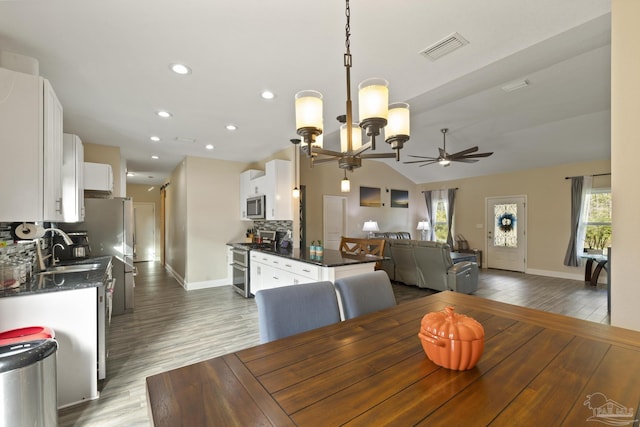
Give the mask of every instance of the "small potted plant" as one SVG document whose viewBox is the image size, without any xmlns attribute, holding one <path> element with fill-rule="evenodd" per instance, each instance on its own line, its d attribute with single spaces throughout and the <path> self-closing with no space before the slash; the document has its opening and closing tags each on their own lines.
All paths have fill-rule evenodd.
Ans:
<svg viewBox="0 0 640 427">
<path fill-rule="evenodd" d="M 315 240 L 312 240 L 309 247 L 310 256 L 312 256 L 312 257 L 316 255 L 316 251 Z"/>
<path fill-rule="evenodd" d="M 322 241 L 320 240 L 318 240 L 318 242 L 315 248 L 316 252 L 316 256 L 317 256 L 321 257 L 323 254 L 323 250 Z"/>
</svg>

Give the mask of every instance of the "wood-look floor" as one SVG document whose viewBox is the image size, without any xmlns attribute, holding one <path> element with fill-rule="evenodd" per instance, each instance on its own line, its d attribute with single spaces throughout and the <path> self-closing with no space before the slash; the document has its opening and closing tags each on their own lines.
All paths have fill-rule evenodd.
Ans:
<svg viewBox="0 0 640 427">
<path fill-rule="evenodd" d="M 100 383 L 101 391 L 99 399 L 59 410 L 59 426 L 68 426 L 149 426 L 145 384 L 145 377 L 259 344 L 257 311 L 254 299 L 244 299 L 234 292 L 230 286 L 191 291 L 187 292 L 156 263 L 137 263 L 139 273 L 136 279 L 135 297 L 136 305 L 134 313 L 113 317 L 108 339 L 110 345 L 106 379 Z M 475 295 L 490 299 L 562 314 L 600 323 L 608 323 L 606 287 L 593 288 L 580 281 L 544 277 L 494 270 L 484 270 L 480 273 L 479 288 Z M 434 292 L 428 290 L 394 283 L 394 291 L 399 304 Z"/>
</svg>

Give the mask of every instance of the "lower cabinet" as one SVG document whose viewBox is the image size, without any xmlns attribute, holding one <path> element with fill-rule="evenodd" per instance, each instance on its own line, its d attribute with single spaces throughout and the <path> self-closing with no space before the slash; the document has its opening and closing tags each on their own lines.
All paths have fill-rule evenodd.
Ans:
<svg viewBox="0 0 640 427">
<path fill-rule="evenodd" d="M 250 285 L 251 293 L 255 295 L 258 290 L 321 281 L 334 281 L 339 278 L 366 273 L 374 270 L 375 262 L 331 267 L 315 265 L 300 261 L 252 250 L 250 254 Z"/>
</svg>

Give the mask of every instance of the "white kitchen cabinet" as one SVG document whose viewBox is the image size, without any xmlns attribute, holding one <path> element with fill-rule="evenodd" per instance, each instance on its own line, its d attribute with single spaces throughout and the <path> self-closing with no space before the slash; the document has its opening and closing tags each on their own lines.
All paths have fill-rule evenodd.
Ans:
<svg viewBox="0 0 640 427">
<path fill-rule="evenodd" d="M 266 163 L 265 168 L 265 180 L 266 212 L 266 220 L 293 220 L 292 207 L 292 191 L 293 187 L 291 181 L 291 162 L 286 160 L 279 160 L 275 159 Z"/>
<path fill-rule="evenodd" d="M 63 209 L 64 222 L 80 222 L 84 220 L 84 181 L 83 177 L 84 165 L 84 153 L 82 141 L 77 135 L 68 134 L 64 134 L 63 143 L 62 187 Z"/>
<path fill-rule="evenodd" d="M 240 174 L 240 218 L 243 220 L 250 220 L 247 218 L 246 205 L 246 198 L 259 194 L 255 192 L 261 189 L 255 184 L 254 180 L 258 180 L 260 177 L 264 177 L 264 171 L 252 169 L 245 171 Z"/>
<path fill-rule="evenodd" d="M 63 221 L 62 181 L 63 109 L 49 81 L 41 77 L 0 68 L 0 149 L 5 160 L 0 171 L 0 180 L 3 184 L 3 200 L 0 204 L 0 221 Z"/>
<path fill-rule="evenodd" d="M 112 168 L 110 164 L 95 163 L 89 162 L 84 162 L 84 189 L 87 190 L 103 192 L 108 193 L 112 193 L 114 184 Z"/>
<path fill-rule="evenodd" d="M 259 290 L 312 282 L 319 281 L 322 274 L 321 267 L 302 262 L 291 260 L 287 258 L 263 253 L 258 251 L 251 251 L 250 275 L 251 291 L 254 295 Z"/>
</svg>

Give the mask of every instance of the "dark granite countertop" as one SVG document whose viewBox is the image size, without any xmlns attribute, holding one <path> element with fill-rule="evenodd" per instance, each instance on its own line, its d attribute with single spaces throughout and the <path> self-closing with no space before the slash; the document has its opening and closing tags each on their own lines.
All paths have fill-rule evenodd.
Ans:
<svg viewBox="0 0 640 427">
<path fill-rule="evenodd" d="M 373 262 L 379 261 L 385 258 L 371 255 L 359 256 L 343 255 L 340 251 L 336 250 L 324 249 L 322 256 L 311 256 L 308 249 L 280 249 L 258 248 L 251 250 L 267 254 L 274 255 L 293 260 L 324 267 L 336 267 Z"/>
<path fill-rule="evenodd" d="M 0 298 L 5 297 L 32 295 L 49 292 L 54 292 L 72 290 L 103 286 L 105 275 L 112 260 L 112 256 L 103 256 L 101 257 L 91 258 L 73 261 L 67 261 L 58 265 L 93 264 L 99 264 L 99 267 L 93 270 L 77 272 L 57 272 L 54 274 L 34 274 L 30 281 L 18 287 L 11 289 L 0 289 Z"/>
</svg>

